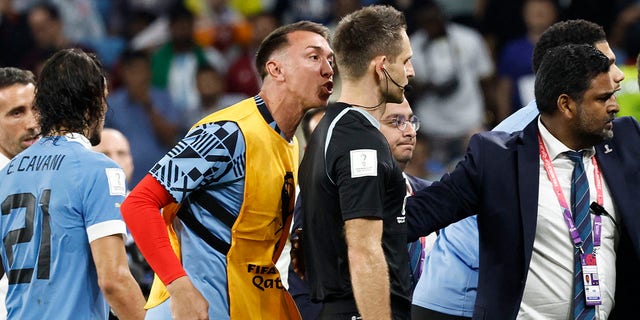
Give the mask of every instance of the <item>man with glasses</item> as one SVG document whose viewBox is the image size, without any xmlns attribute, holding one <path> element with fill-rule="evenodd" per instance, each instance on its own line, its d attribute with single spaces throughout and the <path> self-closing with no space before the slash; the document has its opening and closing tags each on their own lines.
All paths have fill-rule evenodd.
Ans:
<svg viewBox="0 0 640 320">
<path fill-rule="evenodd" d="M 420 120 L 414 114 L 406 98 L 402 103 L 398 104 L 392 103 L 388 103 L 380 121 L 380 129 L 389 144 L 392 153 L 394 158 L 402 170 L 406 181 L 406 197 L 411 196 L 414 192 L 422 189 L 431 184 L 431 182 L 408 174 L 404 172 L 413 155 L 415 149 L 417 132 L 420 127 Z M 429 252 L 435 241 L 437 233 L 435 232 L 427 236 L 421 237 L 415 241 L 408 244 L 410 274 L 412 289 L 414 289 L 421 274 L 424 260 L 427 253 Z"/>
</svg>

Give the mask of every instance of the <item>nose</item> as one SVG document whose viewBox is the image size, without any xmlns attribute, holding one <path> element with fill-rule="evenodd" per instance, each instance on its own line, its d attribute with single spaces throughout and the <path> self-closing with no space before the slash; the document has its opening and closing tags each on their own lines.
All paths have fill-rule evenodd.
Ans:
<svg viewBox="0 0 640 320">
<path fill-rule="evenodd" d="M 417 132 L 414 128 L 409 121 L 407 121 L 405 130 L 403 130 L 403 135 L 409 137 L 413 138 L 416 137 L 417 133 Z"/>
<path fill-rule="evenodd" d="M 405 71 L 407 78 L 413 77 L 415 76 L 415 72 L 411 61 L 410 59 L 405 66 Z"/>
<path fill-rule="evenodd" d="M 29 130 L 37 130 L 39 126 L 35 113 L 33 109 L 31 109 L 27 112 L 25 120 L 26 128 Z"/>
<path fill-rule="evenodd" d="M 625 77 L 624 74 L 616 64 L 612 64 L 610 68 L 610 71 L 612 75 L 612 77 L 616 84 L 619 83 L 624 80 Z"/>
<path fill-rule="evenodd" d="M 330 78 L 334 75 L 334 71 L 329 59 L 324 59 L 324 62 L 322 66 L 321 73 L 322 71 L 322 76 L 326 78 Z"/>
</svg>

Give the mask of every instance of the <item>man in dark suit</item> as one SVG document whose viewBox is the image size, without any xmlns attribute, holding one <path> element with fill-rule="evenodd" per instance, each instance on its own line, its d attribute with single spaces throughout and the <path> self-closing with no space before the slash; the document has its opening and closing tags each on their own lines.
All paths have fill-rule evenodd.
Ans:
<svg viewBox="0 0 640 320">
<path fill-rule="evenodd" d="M 616 266 L 616 256 L 637 256 L 640 248 L 640 216 L 635 215 L 640 199 L 635 193 L 640 186 L 640 179 L 627 173 L 637 173 L 640 168 L 640 127 L 634 119 L 626 117 L 612 120 L 619 109 L 614 94 L 620 88 L 608 73 L 610 61 L 598 50 L 588 45 L 569 45 L 552 49 L 545 55 L 536 78 L 535 93 L 540 115 L 522 131 L 509 134 L 502 132 L 487 132 L 472 136 L 466 156 L 452 172 L 407 200 L 407 215 L 410 237 L 426 234 L 477 212 L 480 238 L 480 266 L 477 297 L 474 312 L 474 319 L 548 318 L 553 319 L 593 319 L 596 312 L 603 318 L 607 318 L 613 309 L 615 293 L 620 293 L 614 279 L 624 277 L 629 280 L 633 274 Z M 601 219 L 599 234 L 589 232 L 572 238 L 569 231 L 573 224 L 572 213 L 580 211 L 571 207 L 580 202 L 571 198 L 574 164 L 565 151 L 583 151 L 580 159 L 589 183 L 588 203 L 595 202 L 604 209 L 591 211 L 589 222 Z M 583 280 L 574 281 L 577 270 L 583 270 L 579 259 L 583 243 L 594 242 L 600 240 L 597 257 L 598 294 L 586 294 L 602 303 L 596 308 L 585 304 L 585 298 L 573 299 L 580 290 L 573 286 Z M 584 247 L 584 254 L 590 256 L 594 250 Z M 616 309 L 624 306 L 615 300 Z M 574 311 L 575 306 L 581 306 L 581 311 Z M 580 316 L 574 312 L 587 312 Z"/>
</svg>

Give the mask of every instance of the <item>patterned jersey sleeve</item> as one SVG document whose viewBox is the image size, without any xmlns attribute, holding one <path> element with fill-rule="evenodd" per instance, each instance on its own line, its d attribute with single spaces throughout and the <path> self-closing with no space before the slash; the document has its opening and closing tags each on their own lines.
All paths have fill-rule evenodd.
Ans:
<svg viewBox="0 0 640 320">
<path fill-rule="evenodd" d="M 183 139 L 171 150 L 150 170 L 150 174 L 161 183 L 177 202 L 180 202 L 197 189 L 223 183 L 227 183 L 244 178 L 245 170 L 245 142 L 242 132 L 236 123 L 231 121 L 219 121 L 221 122 L 206 123 L 191 129 Z"/>
</svg>

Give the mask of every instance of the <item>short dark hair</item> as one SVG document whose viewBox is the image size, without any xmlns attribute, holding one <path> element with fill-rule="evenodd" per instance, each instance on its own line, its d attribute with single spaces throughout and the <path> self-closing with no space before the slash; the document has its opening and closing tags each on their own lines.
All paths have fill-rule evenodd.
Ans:
<svg viewBox="0 0 640 320">
<path fill-rule="evenodd" d="M 34 74 L 30 71 L 17 68 L 13 67 L 4 67 L 0 69 L 0 89 L 11 86 L 15 84 L 21 84 L 25 85 L 32 84 L 36 85 L 36 80 Z"/>
<path fill-rule="evenodd" d="M 533 72 L 536 73 L 546 52 L 550 49 L 559 46 L 569 44 L 582 44 L 595 45 L 596 42 L 606 41 L 606 35 L 603 28 L 598 24 L 582 19 L 576 19 L 559 22 L 554 24 L 545 31 L 541 36 L 534 49 L 532 61 Z"/>
<path fill-rule="evenodd" d="M 296 31 L 309 31 L 320 35 L 329 41 L 329 33 L 328 28 L 320 24 L 309 21 L 301 21 L 279 27 L 270 33 L 261 43 L 256 54 L 256 69 L 263 80 L 267 75 L 266 64 L 274 52 L 289 45 L 288 33 L 289 34 Z"/>
<path fill-rule="evenodd" d="M 406 22 L 404 14 L 388 5 L 373 5 L 355 11 L 342 18 L 336 28 L 333 39 L 333 44 L 338 68 L 341 76 L 358 79 L 364 75 L 371 60 L 376 56 L 385 55 L 395 60 L 402 50 L 401 42 L 402 36 L 406 31 Z"/>
<path fill-rule="evenodd" d="M 131 63 L 132 62 L 139 60 L 144 60 L 148 63 L 150 63 L 150 57 L 148 53 L 146 51 L 137 49 L 127 48 L 121 53 L 120 58 L 120 62 L 125 65 L 127 65 Z"/>
<path fill-rule="evenodd" d="M 82 133 L 93 126 L 103 117 L 105 110 L 105 96 L 106 80 L 101 63 L 93 53 L 88 53 L 76 48 L 59 50 L 45 62 L 39 78 L 33 107 L 39 112 L 39 122 L 43 136 L 49 135 L 54 131 L 61 131 L 61 133 L 71 133 L 75 132 Z"/>
<path fill-rule="evenodd" d="M 313 131 L 310 127 L 310 122 L 315 115 L 325 112 L 325 108 L 312 108 L 305 112 L 301 121 L 301 125 L 304 139 L 308 142 L 310 138 Z"/>
<path fill-rule="evenodd" d="M 572 99 L 578 102 L 582 101 L 584 93 L 590 86 L 593 79 L 600 74 L 608 72 L 610 67 L 610 61 L 603 53 L 591 45 L 583 44 L 570 44 L 552 48 L 544 55 L 536 76 L 535 83 L 535 96 L 538 109 L 543 114 L 553 114 L 557 109 L 557 100 L 560 95 L 565 94 L 569 95 Z"/>
<path fill-rule="evenodd" d="M 53 20 L 58 21 L 62 21 L 60 12 L 59 8 L 55 5 L 51 3 L 44 2 L 35 5 L 29 9 L 28 13 L 38 10 L 42 10 L 46 12 L 49 17 Z"/>
<path fill-rule="evenodd" d="M 195 18 L 194 13 L 188 8 L 184 5 L 183 1 L 178 1 L 173 4 L 170 8 L 168 16 L 170 24 L 177 22 L 175 21 L 186 20 L 193 21 Z"/>
</svg>

